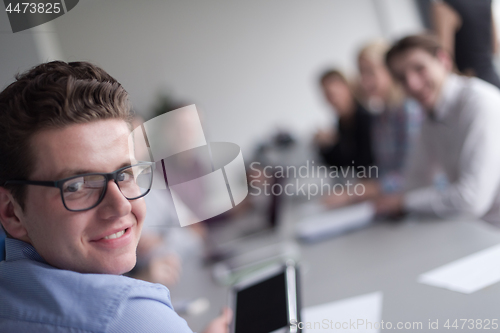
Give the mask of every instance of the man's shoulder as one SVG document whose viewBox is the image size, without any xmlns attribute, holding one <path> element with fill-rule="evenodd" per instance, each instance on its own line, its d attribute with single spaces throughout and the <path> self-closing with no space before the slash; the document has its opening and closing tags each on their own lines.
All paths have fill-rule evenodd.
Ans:
<svg viewBox="0 0 500 333">
<path fill-rule="evenodd" d="M 465 91 L 463 95 L 466 98 L 470 100 L 474 100 L 478 102 L 483 101 L 495 100 L 500 100 L 500 89 L 493 85 L 485 81 L 475 77 L 461 77 L 462 83 L 464 86 Z"/>
<path fill-rule="evenodd" d="M 469 123 L 480 120 L 483 122 L 491 122 L 498 125 L 500 121 L 500 111 L 499 107 L 500 103 L 500 89 L 480 79 L 473 77 L 460 77 L 460 81 L 463 88 L 462 89 L 458 98 L 459 103 L 458 112 L 457 114 L 464 123 Z"/>
<path fill-rule="evenodd" d="M 171 307 L 169 292 L 166 287 L 137 280 L 122 276 L 99 274 L 83 274 L 66 270 L 62 270 L 37 262 L 26 260 L 0 263 L 0 293 L 4 297 L 0 297 L 0 318 L 25 322 L 33 322 L 66 327 L 77 327 L 81 329 L 92 331 L 100 331 L 116 318 L 129 299 L 138 298 L 148 299 L 162 303 L 166 306 Z"/>
</svg>

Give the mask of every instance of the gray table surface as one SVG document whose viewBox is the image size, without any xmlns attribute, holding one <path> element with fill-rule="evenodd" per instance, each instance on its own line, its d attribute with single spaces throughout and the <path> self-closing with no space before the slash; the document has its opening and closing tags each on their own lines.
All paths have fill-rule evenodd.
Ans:
<svg viewBox="0 0 500 333">
<path fill-rule="evenodd" d="M 299 244 L 301 255 L 301 294 L 303 307 L 317 305 L 377 291 L 383 291 L 382 320 L 395 322 L 423 322 L 423 328 L 417 332 L 437 332 L 427 327 L 429 321 L 439 320 L 440 331 L 449 331 L 441 327 L 447 319 L 497 319 L 500 323 L 500 282 L 468 295 L 419 283 L 416 278 L 423 273 L 473 253 L 500 243 L 500 229 L 479 221 L 455 220 L 411 220 L 398 223 L 378 222 L 364 229 L 314 244 Z M 184 263 L 183 277 L 178 285 L 171 289 L 172 299 L 177 300 L 203 297 L 208 299 L 211 305 L 208 311 L 198 316 L 183 316 L 194 331 L 201 332 L 207 323 L 218 315 L 221 308 L 227 304 L 229 288 L 217 285 L 211 278 L 211 267 L 202 267 L 198 260 Z M 293 227 L 298 218 L 294 209 L 295 203 L 290 200 L 284 210 L 279 230 L 274 234 L 239 242 L 239 246 L 254 248 L 274 242 L 293 240 Z M 463 331 L 476 332 L 480 330 L 464 328 Z"/>
</svg>

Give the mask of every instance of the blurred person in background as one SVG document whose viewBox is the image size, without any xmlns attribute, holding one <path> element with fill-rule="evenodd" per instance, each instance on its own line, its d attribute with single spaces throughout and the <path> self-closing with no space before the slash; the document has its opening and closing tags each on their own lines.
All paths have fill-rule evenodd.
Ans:
<svg viewBox="0 0 500 333">
<path fill-rule="evenodd" d="M 326 200 L 327 205 L 334 207 L 374 198 L 381 193 L 393 193 L 403 191 L 403 168 L 410 148 L 419 129 L 421 118 L 421 110 L 416 102 L 405 97 L 401 88 L 393 80 L 385 64 L 384 57 L 389 48 L 388 44 L 383 41 L 375 41 L 364 46 L 358 53 L 358 66 L 360 77 L 357 92 L 360 100 L 373 115 L 371 133 L 372 147 L 375 164 L 378 170 L 378 178 L 363 181 L 366 190 L 363 195 L 349 196 L 345 194 L 341 196 L 330 195 Z"/>
<path fill-rule="evenodd" d="M 384 57 L 390 46 L 381 40 L 369 44 L 362 48 L 358 55 L 358 67 L 360 75 L 360 87 L 361 99 L 367 107 L 374 115 L 372 129 L 372 144 L 375 162 L 379 172 L 379 178 L 376 184 L 378 188 L 374 193 L 383 192 L 388 193 L 401 191 L 403 187 L 403 169 L 408 153 L 419 130 L 421 119 L 421 110 L 418 104 L 413 100 L 406 98 L 400 86 L 394 82 L 385 64 Z"/>
<path fill-rule="evenodd" d="M 332 108 L 332 110 L 338 118 L 337 127 L 327 131 L 318 131 L 315 136 L 314 140 L 319 150 L 319 154 L 325 164 L 331 167 L 335 167 L 339 169 L 355 168 L 357 170 L 366 169 L 374 164 L 371 143 L 371 129 L 372 121 L 371 116 L 367 110 L 357 101 L 345 76 L 339 70 L 328 70 L 321 76 L 320 81 L 325 98 Z M 339 198 L 345 198 L 341 196 Z"/>
<path fill-rule="evenodd" d="M 187 227 L 181 228 L 171 194 L 168 189 L 157 189 L 153 188 L 145 199 L 147 212 L 137 250 L 137 264 L 127 275 L 131 277 L 154 283 L 160 283 L 169 287 L 174 285 L 180 280 L 182 269 L 182 261 L 191 259 L 202 251 L 205 234 L 205 226 L 201 223 L 193 224 Z M 179 105 L 170 103 L 166 97 L 162 97 L 154 112 L 153 118 L 166 112 L 177 109 Z M 194 221 L 195 216 L 184 204 L 177 208 L 183 210 L 184 216 L 191 216 Z M 135 116 L 132 125 L 135 129 L 145 122 L 141 117 Z"/>
<path fill-rule="evenodd" d="M 165 189 L 152 189 L 145 199 L 147 212 L 137 250 L 137 264 L 128 275 L 135 278 L 155 283 L 160 283 L 169 287 L 175 285 L 181 277 L 182 267 L 182 262 L 188 260 L 199 257 L 202 252 L 205 238 L 205 229 L 203 224 L 198 223 L 185 227 L 181 227 L 177 215 L 177 211 L 169 191 Z M 182 214 L 195 218 L 193 213 L 183 204 L 179 209 L 183 210 Z"/>
<path fill-rule="evenodd" d="M 458 70 L 464 74 L 470 76 L 476 76 L 500 88 L 500 80 L 498 74 L 495 70 L 493 62 L 493 56 L 498 53 L 498 42 L 494 19 L 492 13 L 492 0 L 436 0 L 432 3 L 431 10 L 433 28 L 440 40 L 445 50 L 449 52 L 454 59 Z"/>
<path fill-rule="evenodd" d="M 500 152 L 497 145 L 500 140 L 500 91 L 494 86 L 480 79 L 461 76 L 452 73 L 453 63 L 451 56 L 441 45 L 436 37 L 431 35 L 415 35 L 403 38 L 393 45 L 386 55 L 386 63 L 394 78 L 401 83 L 408 95 L 416 99 L 425 110 L 426 118 L 422 125 L 421 133 L 410 156 L 405 174 L 406 193 L 381 196 L 376 203 L 377 212 L 381 215 L 387 215 L 411 212 L 432 216 L 445 217 L 463 215 L 484 220 L 500 226 Z M 450 183 L 444 188 L 440 189 L 433 185 L 433 178 L 438 170 L 442 170 Z"/>
</svg>

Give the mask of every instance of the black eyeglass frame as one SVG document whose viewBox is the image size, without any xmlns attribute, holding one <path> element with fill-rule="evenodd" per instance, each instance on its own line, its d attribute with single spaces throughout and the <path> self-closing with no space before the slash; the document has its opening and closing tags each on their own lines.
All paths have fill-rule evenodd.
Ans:
<svg viewBox="0 0 500 333">
<path fill-rule="evenodd" d="M 135 200 L 145 196 L 150 192 L 153 180 L 153 176 L 155 167 L 155 162 L 141 162 L 139 163 L 123 167 L 116 170 L 110 173 L 85 173 L 54 181 L 43 181 L 21 180 L 11 180 L 5 181 L 3 185 L 32 185 L 50 187 L 55 187 L 60 189 L 61 199 L 65 208 L 69 211 L 78 212 L 89 210 L 99 205 L 102 201 L 107 191 L 109 181 L 113 180 L 124 197 L 128 200 Z M 91 176 L 96 175 L 104 176 L 106 180 L 104 187 L 104 189 L 96 203 L 92 206 L 88 208 L 75 210 L 68 208 L 64 199 L 63 190 L 63 185 L 66 181 L 77 178 L 87 176 Z M 122 171 L 129 168 L 142 165 L 151 167 L 151 178 L 148 190 L 139 196 L 132 198 L 127 198 L 123 193 L 118 183 L 118 174 Z"/>
</svg>

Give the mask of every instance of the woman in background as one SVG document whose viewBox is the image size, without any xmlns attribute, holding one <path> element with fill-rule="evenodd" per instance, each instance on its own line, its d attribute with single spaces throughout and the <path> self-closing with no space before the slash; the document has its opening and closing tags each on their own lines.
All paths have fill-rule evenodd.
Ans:
<svg viewBox="0 0 500 333">
<path fill-rule="evenodd" d="M 375 162 L 379 172 L 379 191 L 386 192 L 397 192 L 403 189 L 403 168 L 413 140 L 419 129 L 421 120 L 421 111 L 419 106 L 415 101 L 407 99 L 400 88 L 394 83 L 390 74 L 384 63 L 384 56 L 390 46 L 381 41 L 368 44 L 362 48 L 358 55 L 358 66 L 360 74 L 360 98 L 367 107 L 374 115 L 372 130 L 372 139 Z"/>
<path fill-rule="evenodd" d="M 354 167 L 358 169 L 362 167 L 367 168 L 373 164 L 373 159 L 370 140 L 371 116 L 360 103 L 358 103 L 353 94 L 346 78 L 340 71 L 334 70 L 329 70 L 322 75 L 320 81 L 326 99 L 331 106 L 338 119 L 337 127 L 327 131 L 319 131 L 315 137 L 315 141 L 319 148 L 319 153 L 325 164 L 339 168 Z"/>
</svg>

